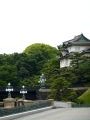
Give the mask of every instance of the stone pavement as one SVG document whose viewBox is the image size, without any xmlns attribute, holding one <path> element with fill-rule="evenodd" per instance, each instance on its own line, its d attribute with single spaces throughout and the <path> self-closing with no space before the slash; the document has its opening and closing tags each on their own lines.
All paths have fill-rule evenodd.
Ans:
<svg viewBox="0 0 90 120">
<path fill-rule="evenodd" d="M 53 109 L 39 113 L 31 115 L 26 116 L 21 118 L 15 119 L 13 120 L 90 120 L 90 108 L 60 108 L 56 109 Z"/>
</svg>

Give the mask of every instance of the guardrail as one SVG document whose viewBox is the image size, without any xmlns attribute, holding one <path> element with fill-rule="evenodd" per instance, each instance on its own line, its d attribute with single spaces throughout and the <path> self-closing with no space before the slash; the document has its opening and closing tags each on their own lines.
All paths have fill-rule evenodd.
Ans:
<svg viewBox="0 0 90 120">
<path fill-rule="evenodd" d="M 38 101 L 34 101 L 36 102 L 29 104 L 31 105 L 25 106 L 25 105 L 13 108 L 7 108 L 9 109 L 4 108 L 0 108 L 0 117 L 9 115 L 23 112 L 37 109 L 50 106 L 52 105 L 52 101 L 48 100 L 42 100 Z"/>
<path fill-rule="evenodd" d="M 72 104 L 72 107 L 90 107 L 90 104 Z"/>
<path fill-rule="evenodd" d="M 53 103 L 53 107 L 56 108 L 65 108 L 78 107 L 90 107 L 90 104 L 84 104 L 71 102 L 66 102 L 58 101 L 54 101 Z"/>
<path fill-rule="evenodd" d="M 72 107 L 72 102 L 68 102 L 58 101 L 54 101 L 53 106 L 55 108 L 68 108 Z"/>
</svg>

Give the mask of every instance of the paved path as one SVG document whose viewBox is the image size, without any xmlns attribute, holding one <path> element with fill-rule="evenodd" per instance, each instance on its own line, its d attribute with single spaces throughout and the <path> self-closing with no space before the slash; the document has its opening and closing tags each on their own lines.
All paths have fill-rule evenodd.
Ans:
<svg viewBox="0 0 90 120">
<path fill-rule="evenodd" d="M 14 119 L 15 120 L 90 120 L 90 108 L 57 108 L 59 109 L 54 109 L 39 113 L 31 115 L 26 116 L 22 118 Z"/>
</svg>

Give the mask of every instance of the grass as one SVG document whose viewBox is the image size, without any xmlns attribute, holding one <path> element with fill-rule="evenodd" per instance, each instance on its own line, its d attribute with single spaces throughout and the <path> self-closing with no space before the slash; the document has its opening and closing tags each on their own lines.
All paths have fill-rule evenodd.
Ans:
<svg viewBox="0 0 90 120">
<path fill-rule="evenodd" d="M 90 89 L 89 89 L 81 95 L 78 99 L 81 103 L 86 104 L 90 104 Z"/>
</svg>

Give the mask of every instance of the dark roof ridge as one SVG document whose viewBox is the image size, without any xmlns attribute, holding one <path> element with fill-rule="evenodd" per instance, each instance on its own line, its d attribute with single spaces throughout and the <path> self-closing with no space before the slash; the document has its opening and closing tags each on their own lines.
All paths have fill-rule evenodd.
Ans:
<svg viewBox="0 0 90 120">
<path fill-rule="evenodd" d="M 81 33 L 81 34 L 76 36 L 72 39 L 64 42 L 62 43 L 69 43 L 70 41 L 70 43 L 78 41 L 79 39 L 83 37 L 85 39 L 90 42 L 90 40 L 83 35 L 83 33 Z"/>
</svg>

